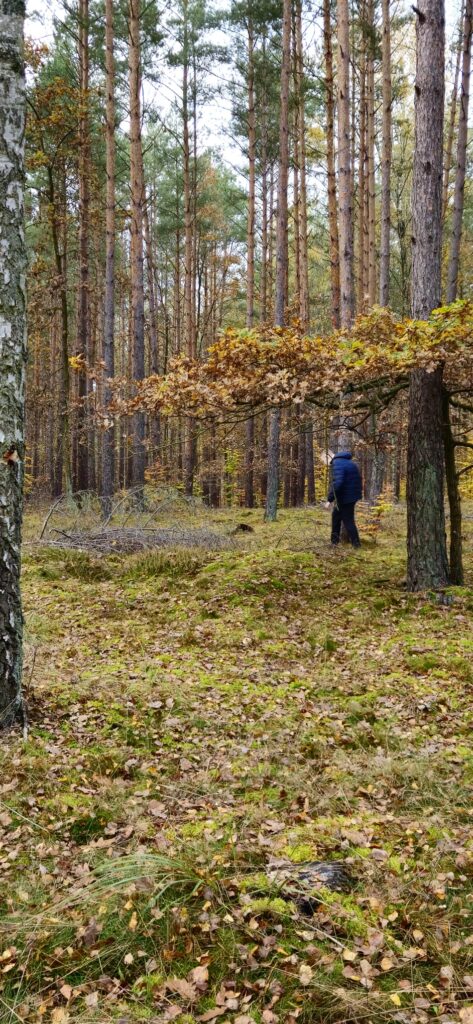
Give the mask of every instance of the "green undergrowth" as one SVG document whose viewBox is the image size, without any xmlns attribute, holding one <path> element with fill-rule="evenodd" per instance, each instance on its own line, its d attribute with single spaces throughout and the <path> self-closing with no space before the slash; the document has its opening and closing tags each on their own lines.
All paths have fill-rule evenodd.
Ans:
<svg viewBox="0 0 473 1024">
<path fill-rule="evenodd" d="M 0 1021 L 50 1024 L 221 1021 L 225 1024 L 301 1024 L 465 1022 L 473 1002 L 472 606 L 471 574 L 464 588 L 449 588 L 450 603 L 405 592 L 404 514 L 394 509 L 374 541 L 358 552 L 327 545 L 327 519 L 317 510 L 282 512 L 277 524 L 266 524 L 258 510 L 244 515 L 256 532 L 226 551 L 174 550 L 105 556 L 26 544 L 23 573 L 26 632 L 25 687 L 29 718 L 29 739 L 1 738 L 0 827 L 2 922 L 0 954 Z M 272 862 L 297 863 L 342 860 L 354 879 L 350 893 L 316 892 L 310 917 L 267 872 Z M 469 529 L 465 562 L 471 566 L 472 533 Z M 239 518 L 228 512 L 228 532 Z"/>
</svg>

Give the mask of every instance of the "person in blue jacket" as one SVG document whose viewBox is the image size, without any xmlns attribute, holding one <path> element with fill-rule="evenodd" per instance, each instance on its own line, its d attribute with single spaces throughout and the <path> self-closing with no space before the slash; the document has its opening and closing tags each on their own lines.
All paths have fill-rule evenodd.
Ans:
<svg viewBox="0 0 473 1024">
<path fill-rule="evenodd" d="M 344 525 L 351 543 L 356 548 L 360 547 L 360 540 L 355 521 L 355 506 L 362 496 L 362 484 L 361 475 L 357 464 L 353 461 L 351 451 L 342 451 L 333 456 L 331 463 L 331 484 L 327 498 L 327 507 L 331 507 L 333 502 L 332 515 L 331 542 L 334 546 L 340 542 L 341 525 Z"/>
</svg>

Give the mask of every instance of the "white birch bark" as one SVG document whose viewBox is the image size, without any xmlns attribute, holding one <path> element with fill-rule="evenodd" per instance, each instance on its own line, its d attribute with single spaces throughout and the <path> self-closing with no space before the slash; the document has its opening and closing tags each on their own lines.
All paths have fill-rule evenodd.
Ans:
<svg viewBox="0 0 473 1024">
<path fill-rule="evenodd" d="M 23 195 L 25 90 L 23 59 L 24 0 L 0 0 L 0 726 L 5 727 L 21 717 L 22 617 L 20 590 L 20 554 L 24 452 L 24 388 L 26 349 L 25 249 Z"/>
</svg>

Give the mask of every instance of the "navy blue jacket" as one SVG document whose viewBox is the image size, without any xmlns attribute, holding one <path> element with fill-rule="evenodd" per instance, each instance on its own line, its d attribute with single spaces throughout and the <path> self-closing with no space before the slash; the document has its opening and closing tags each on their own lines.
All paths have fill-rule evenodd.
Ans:
<svg viewBox="0 0 473 1024">
<path fill-rule="evenodd" d="M 327 499 L 330 503 L 335 500 L 338 506 L 346 504 L 355 503 L 361 499 L 362 495 L 362 483 L 360 471 L 356 463 L 352 461 L 352 454 L 346 450 L 335 455 L 331 463 L 331 468 L 332 474 L 331 485 Z"/>
</svg>

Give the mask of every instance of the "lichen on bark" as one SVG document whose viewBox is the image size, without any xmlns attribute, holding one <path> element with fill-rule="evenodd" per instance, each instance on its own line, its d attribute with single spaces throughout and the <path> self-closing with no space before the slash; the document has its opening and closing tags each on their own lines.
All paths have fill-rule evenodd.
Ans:
<svg viewBox="0 0 473 1024">
<path fill-rule="evenodd" d="M 24 387 L 26 352 L 26 301 L 25 274 L 26 266 L 23 201 L 25 88 L 23 58 L 24 3 L 17 0 L 0 0 L 0 728 L 9 725 L 21 716 L 22 616 L 20 589 L 20 559 L 24 450 Z"/>
</svg>

